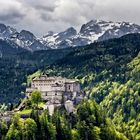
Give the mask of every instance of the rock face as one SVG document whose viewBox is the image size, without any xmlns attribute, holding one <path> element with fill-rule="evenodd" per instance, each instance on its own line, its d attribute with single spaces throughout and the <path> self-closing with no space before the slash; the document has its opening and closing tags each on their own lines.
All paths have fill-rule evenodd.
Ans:
<svg viewBox="0 0 140 140">
<path fill-rule="evenodd" d="M 38 50 L 57 49 L 65 48 L 70 47 L 74 47 L 86 45 L 92 43 L 96 41 L 100 41 L 107 40 L 113 38 L 118 38 L 124 35 L 131 33 L 140 33 L 140 26 L 132 23 L 126 22 L 117 22 L 97 20 L 91 20 L 91 21 L 87 23 L 82 25 L 80 31 L 78 32 L 72 27 L 69 28 L 64 31 L 59 33 L 55 33 L 51 31 L 49 32 L 44 36 L 40 38 L 35 37 L 35 35 L 29 31 L 23 30 L 21 32 L 17 32 L 16 29 L 13 28 L 9 26 L 3 25 L 5 24 L 0 24 L 0 39 L 10 41 L 23 48 L 32 51 Z"/>
</svg>

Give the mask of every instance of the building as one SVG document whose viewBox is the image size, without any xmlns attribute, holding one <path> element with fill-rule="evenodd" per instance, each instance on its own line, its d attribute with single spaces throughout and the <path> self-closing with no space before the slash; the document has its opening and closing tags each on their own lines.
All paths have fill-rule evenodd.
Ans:
<svg viewBox="0 0 140 140">
<path fill-rule="evenodd" d="M 42 99 L 45 101 L 50 101 L 54 103 L 60 103 L 64 102 L 68 100 L 72 100 L 74 101 L 78 96 L 81 97 L 81 92 L 80 85 L 79 81 L 71 79 L 68 79 L 60 77 L 50 77 L 47 75 L 42 75 L 42 76 L 34 78 L 31 83 L 31 87 L 26 89 L 27 94 L 28 98 L 34 90 L 37 90 L 41 92 Z"/>
</svg>

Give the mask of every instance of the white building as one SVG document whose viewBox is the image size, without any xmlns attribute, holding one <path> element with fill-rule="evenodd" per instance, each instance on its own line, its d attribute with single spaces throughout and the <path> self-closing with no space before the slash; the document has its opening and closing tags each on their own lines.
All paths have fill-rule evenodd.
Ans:
<svg viewBox="0 0 140 140">
<path fill-rule="evenodd" d="M 36 90 L 40 91 L 42 95 L 42 99 L 46 101 L 57 102 L 57 101 L 62 102 L 69 100 L 74 100 L 76 97 L 81 95 L 81 91 L 79 82 L 76 80 L 68 79 L 60 77 L 50 77 L 47 75 L 42 75 L 42 76 L 34 78 L 31 83 L 31 88 L 27 88 L 26 91 L 27 92 L 27 96 L 30 96 L 32 92 L 32 91 Z"/>
</svg>

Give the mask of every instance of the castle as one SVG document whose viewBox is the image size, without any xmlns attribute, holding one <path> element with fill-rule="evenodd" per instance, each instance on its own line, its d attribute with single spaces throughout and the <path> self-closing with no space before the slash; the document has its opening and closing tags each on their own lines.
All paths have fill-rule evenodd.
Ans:
<svg viewBox="0 0 140 140">
<path fill-rule="evenodd" d="M 82 94 L 79 81 L 71 79 L 68 79 L 60 77 L 51 77 L 47 75 L 42 75 L 42 76 L 34 78 L 31 83 L 31 87 L 26 89 L 27 96 L 30 97 L 32 92 L 35 90 L 37 90 L 41 92 L 42 99 L 47 102 L 56 103 L 60 103 L 65 102 L 69 100 L 73 101 L 78 102 L 83 98 L 83 94 Z"/>
<path fill-rule="evenodd" d="M 6 120 L 7 121 L 11 120 L 11 117 L 14 113 L 15 112 L 19 111 L 24 105 L 25 101 L 30 97 L 33 91 L 37 90 L 41 92 L 42 100 L 43 100 L 47 103 L 44 106 L 44 110 L 48 109 L 51 116 L 53 114 L 55 106 L 56 107 L 60 107 L 63 103 L 68 113 L 70 113 L 74 111 L 74 105 L 79 103 L 85 96 L 85 92 L 84 94 L 81 90 L 79 81 L 76 80 L 59 77 L 51 77 L 47 75 L 41 75 L 43 76 L 33 78 L 31 83 L 31 87 L 27 88 L 26 89 L 26 96 L 18 107 L 12 111 L 8 111 L 3 113 L 4 114 L 0 114 L 0 117 Z"/>
</svg>

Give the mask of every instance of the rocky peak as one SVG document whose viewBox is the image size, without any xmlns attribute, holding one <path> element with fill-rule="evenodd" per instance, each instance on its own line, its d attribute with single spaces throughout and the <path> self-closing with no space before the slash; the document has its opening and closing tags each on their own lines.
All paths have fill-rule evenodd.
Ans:
<svg viewBox="0 0 140 140">
<path fill-rule="evenodd" d="M 62 39 L 63 40 L 67 38 L 69 38 L 76 35 L 77 33 L 77 31 L 72 27 L 71 27 L 66 30 L 62 32 L 61 32 L 57 35 L 58 37 L 58 39 Z"/>
<path fill-rule="evenodd" d="M 1 33 L 5 32 L 3 31 L 6 30 L 6 25 L 2 24 L 0 24 L 0 33 Z"/>
<path fill-rule="evenodd" d="M 23 30 L 19 33 L 19 37 L 18 35 L 19 39 L 23 40 L 27 40 L 32 41 L 36 38 L 33 34 L 33 33 L 30 32 L 25 30 Z"/>
<path fill-rule="evenodd" d="M 69 34 L 73 34 L 73 35 L 77 34 L 76 28 L 75 30 L 73 27 L 71 27 L 69 28 L 65 31 L 68 35 L 69 32 Z"/>
<path fill-rule="evenodd" d="M 82 25 L 80 32 L 80 34 L 85 35 L 89 35 L 95 33 L 95 34 L 99 34 L 101 32 L 101 28 L 100 25 L 99 25 L 97 20 L 92 20 L 86 24 Z"/>
<path fill-rule="evenodd" d="M 9 26 L 6 26 L 6 29 L 5 26 L 3 26 L 4 28 L 2 29 L 4 29 L 2 33 L 1 34 L 2 37 L 5 38 L 9 38 L 14 34 L 17 32 L 16 29 Z"/>
</svg>

